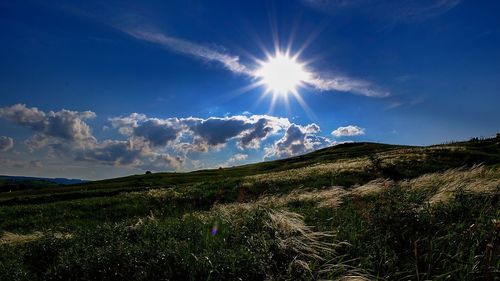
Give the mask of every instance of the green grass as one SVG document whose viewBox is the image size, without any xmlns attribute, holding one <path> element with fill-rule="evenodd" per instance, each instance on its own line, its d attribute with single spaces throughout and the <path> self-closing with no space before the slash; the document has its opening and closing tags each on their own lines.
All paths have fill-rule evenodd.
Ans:
<svg viewBox="0 0 500 281">
<path fill-rule="evenodd" d="M 427 147 L 409 147 L 368 143 L 345 144 L 293 158 L 230 168 L 182 173 L 163 173 L 133 176 L 72 186 L 50 186 L 24 189 L 0 194 L 0 280 L 291 280 L 341 279 L 351 275 L 369 279 L 414 280 L 497 280 L 500 273 L 500 203 L 500 143 L 497 138 Z M 358 187 L 369 182 L 373 187 L 369 189 Z M 379 178 L 393 180 L 371 182 Z"/>
<path fill-rule="evenodd" d="M 45 189 L 51 187 L 59 187 L 63 185 L 43 180 L 25 179 L 13 179 L 6 177 L 0 176 L 0 193 L 4 192 L 21 191 L 44 188 Z"/>
</svg>

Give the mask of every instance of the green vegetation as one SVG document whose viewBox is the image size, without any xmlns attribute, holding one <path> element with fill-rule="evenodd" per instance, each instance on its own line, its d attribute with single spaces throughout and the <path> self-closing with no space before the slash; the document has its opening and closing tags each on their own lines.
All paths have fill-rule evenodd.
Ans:
<svg viewBox="0 0 500 281">
<path fill-rule="evenodd" d="M 21 180 L 17 179 L 13 179 L 6 177 L 0 176 L 0 192 L 9 192 L 21 190 L 38 189 L 50 187 L 57 187 L 62 186 L 59 184 L 43 180 L 29 179 L 23 179 Z"/>
<path fill-rule="evenodd" d="M 426 147 L 415 147 L 362 143 L 345 144 L 288 159 L 230 168 L 182 173 L 158 173 L 93 182 L 79 185 L 27 188 L 0 193 L 0 280 L 308 280 L 326 279 L 353 280 L 497 280 L 500 273 L 500 139 L 494 138 Z"/>
</svg>

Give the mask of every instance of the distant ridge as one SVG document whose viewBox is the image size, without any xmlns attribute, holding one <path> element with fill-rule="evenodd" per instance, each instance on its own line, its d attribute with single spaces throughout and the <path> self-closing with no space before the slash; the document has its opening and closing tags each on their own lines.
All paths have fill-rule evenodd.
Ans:
<svg viewBox="0 0 500 281">
<path fill-rule="evenodd" d="M 78 184 L 89 182 L 88 180 L 77 179 L 59 178 L 50 178 L 36 177 L 20 176 L 16 176 L 0 175 L 0 179 L 4 180 L 19 181 L 42 181 L 59 184 L 65 185 L 69 185 Z"/>
</svg>

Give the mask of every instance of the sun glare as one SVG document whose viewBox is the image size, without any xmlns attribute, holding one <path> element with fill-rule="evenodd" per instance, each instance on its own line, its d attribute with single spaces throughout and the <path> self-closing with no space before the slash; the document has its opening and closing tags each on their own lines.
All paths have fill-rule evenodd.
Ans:
<svg viewBox="0 0 500 281">
<path fill-rule="evenodd" d="M 304 82 L 308 80 L 310 75 L 304 68 L 304 65 L 298 62 L 295 57 L 291 57 L 285 54 L 278 53 L 273 57 L 269 57 L 267 61 L 259 63 L 261 64 L 255 75 L 256 77 L 260 78 L 260 83 L 268 88 L 266 90 L 275 94 L 285 96 L 291 93 L 297 93 L 297 88 L 301 86 Z"/>
</svg>

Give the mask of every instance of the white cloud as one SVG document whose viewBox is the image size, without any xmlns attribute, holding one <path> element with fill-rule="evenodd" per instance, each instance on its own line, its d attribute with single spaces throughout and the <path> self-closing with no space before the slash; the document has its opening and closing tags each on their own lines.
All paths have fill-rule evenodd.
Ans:
<svg viewBox="0 0 500 281">
<path fill-rule="evenodd" d="M 248 154 L 243 154 L 239 153 L 234 155 L 229 159 L 228 160 L 226 164 L 227 164 L 228 167 L 231 163 L 232 164 L 246 160 L 248 158 Z"/>
<path fill-rule="evenodd" d="M 14 145 L 14 141 L 12 138 L 5 136 L 0 136 L 0 151 L 7 151 L 12 149 Z"/>
<path fill-rule="evenodd" d="M 365 133 L 365 129 L 363 128 L 358 127 L 358 126 L 349 125 L 344 127 L 339 127 L 331 133 L 333 136 L 338 137 L 351 136 L 355 136 L 364 135 Z"/>
<path fill-rule="evenodd" d="M 33 135 L 24 141 L 24 143 L 28 149 L 28 150 L 32 152 L 36 150 L 40 149 L 47 146 L 49 142 L 49 137 L 48 139 L 45 135 L 37 133 Z"/>
<path fill-rule="evenodd" d="M 331 145 L 332 141 L 326 137 L 318 136 L 317 134 L 320 130 L 319 126 L 313 123 L 306 126 L 291 124 L 287 129 L 284 136 L 278 140 L 271 146 L 265 148 L 265 159 L 270 159 L 286 157 L 303 154 L 318 149 Z"/>
<path fill-rule="evenodd" d="M 28 108 L 23 104 L 16 104 L 12 106 L 0 108 L 0 118 L 3 118 L 23 127 L 28 128 L 38 133 L 36 144 L 33 148 L 41 147 L 41 144 L 47 144 L 51 140 L 57 143 L 62 141 L 69 142 L 75 146 L 85 146 L 94 144 L 96 140 L 92 134 L 90 127 L 84 120 L 95 118 L 96 114 L 90 111 L 77 112 L 64 109 L 56 112 L 50 110 L 48 113 L 41 111 L 36 107 Z"/>
</svg>

